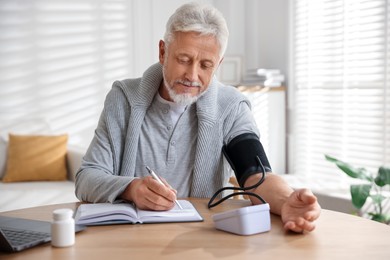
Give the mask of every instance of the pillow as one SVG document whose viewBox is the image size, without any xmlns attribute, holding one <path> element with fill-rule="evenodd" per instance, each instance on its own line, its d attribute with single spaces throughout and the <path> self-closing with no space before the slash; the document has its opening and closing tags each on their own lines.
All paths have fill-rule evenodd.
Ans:
<svg viewBox="0 0 390 260">
<path fill-rule="evenodd" d="M 1 180 L 5 172 L 5 168 L 7 156 L 7 142 L 3 139 L 1 135 L 0 136 L 0 178 Z"/>
<path fill-rule="evenodd" d="M 17 135 L 9 134 L 9 139 L 8 154 L 6 166 L 6 172 L 2 182 L 32 181 L 52 181 L 67 180 L 67 175 L 66 157 L 67 147 L 68 135 L 51 136 L 37 135 Z"/>
</svg>

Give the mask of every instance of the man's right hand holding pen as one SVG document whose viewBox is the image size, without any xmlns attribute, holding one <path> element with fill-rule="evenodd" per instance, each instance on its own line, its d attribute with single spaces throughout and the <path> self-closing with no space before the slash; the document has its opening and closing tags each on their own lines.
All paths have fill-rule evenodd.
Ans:
<svg viewBox="0 0 390 260">
<path fill-rule="evenodd" d="M 139 209 L 148 210 L 153 210 L 160 211 L 169 210 L 173 208 L 177 199 L 176 192 L 162 177 L 161 180 L 165 185 L 162 185 L 156 180 L 151 176 L 147 176 L 143 178 L 136 178 L 127 186 L 125 190 L 120 197 L 125 200 L 133 202 Z"/>
</svg>

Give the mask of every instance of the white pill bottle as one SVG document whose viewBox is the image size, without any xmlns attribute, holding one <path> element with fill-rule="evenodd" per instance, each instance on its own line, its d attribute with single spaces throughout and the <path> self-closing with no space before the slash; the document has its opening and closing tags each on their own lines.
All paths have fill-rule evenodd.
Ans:
<svg viewBox="0 0 390 260">
<path fill-rule="evenodd" d="M 51 226 L 51 242 L 52 246 L 57 247 L 67 247 L 72 246 L 75 242 L 75 223 L 73 217 L 73 210 L 69 209 L 58 209 L 53 211 L 53 220 Z"/>
</svg>

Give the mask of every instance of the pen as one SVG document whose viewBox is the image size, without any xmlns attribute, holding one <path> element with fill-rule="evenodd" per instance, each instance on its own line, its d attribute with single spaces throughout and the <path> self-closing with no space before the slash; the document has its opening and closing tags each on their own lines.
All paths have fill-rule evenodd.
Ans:
<svg viewBox="0 0 390 260">
<path fill-rule="evenodd" d="M 148 167 L 147 165 L 146 168 L 148 171 L 156 181 L 158 181 L 160 184 L 165 186 L 165 185 L 155 172 Z M 176 199 L 175 202 L 180 209 L 184 209 L 182 207 Z"/>
</svg>

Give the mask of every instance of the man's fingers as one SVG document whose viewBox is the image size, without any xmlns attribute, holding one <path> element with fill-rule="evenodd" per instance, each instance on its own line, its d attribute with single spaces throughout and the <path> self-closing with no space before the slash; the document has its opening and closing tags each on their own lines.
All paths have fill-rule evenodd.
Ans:
<svg viewBox="0 0 390 260">
<path fill-rule="evenodd" d="M 287 231 L 292 231 L 297 233 L 301 233 L 302 231 L 303 230 L 294 223 L 295 222 L 290 221 L 288 222 L 284 225 L 284 229 Z"/>
<path fill-rule="evenodd" d="M 313 194 L 311 190 L 307 189 L 301 189 L 299 193 L 299 199 L 307 204 L 312 204 L 316 202 L 317 200 L 316 196 Z"/>
<path fill-rule="evenodd" d="M 174 201 L 176 200 L 176 192 L 170 187 L 163 185 L 157 181 L 153 179 L 154 178 L 148 176 L 144 179 L 147 181 L 147 185 L 150 190 L 155 193 L 167 199 L 167 200 Z M 166 180 L 162 180 L 163 182 Z"/>
<path fill-rule="evenodd" d="M 174 202 L 167 200 L 160 196 L 152 198 L 146 198 L 148 207 L 148 209 L 158 211 L 162 211 L 171 209 L 174 205 Z"/>
<path fill-rule="evenodd" d="M 291 220 L 286 222 L 284 226 L 284 229 L 293 231 L 299 233 L 303 232 L 304 231 L 311 231 L 315 229 L 315 225 L 314 223 L 303 218 L 299 217 L 294 221 Z"/>
<path fill-rule="evenodd" d="M 320 211 L 310 210 L 312 211 L 309 211 L 304 214 L 304 218 L 309 221 L 315 221 L 320 215 Z"/>
<path fill-rule="evenodd" d="M 176 190 L 163 178 L 161 178 L 162 181 L 165 185 L 166 186 L 172 191 L 176 194 L 175 195 L 177 194 L 177 190 Z"/>
<path fill-rule="evenodd" d="M 297 233 L 301 233 L 305 231 L 313 231 L 315 228 L 315 224 L 311 222 L 307 221 L 305 221 L 301 223 L 297 223 L 292 221 L 289 221 L 285 223 L 284 228 L 286 230 L 290 230 Z"/>
<path fill-rule="evenodd" d="M 160 177 L 161 181 L 165 184 L 165 186 L 171 189 L 173 189 L 169 183 L 167 182 L 165 178 Z"/>
<path fill-rule="evenodd" d="M 304 230 L 309 231 L 313 231 L 315 229 L 316 225 L 312 222 L 306 222 L 305 225 Z"/>
<path fill-rule="evenodd" d="M 145 178 L 147 189 L 148 187 L 149 191 L 147 194 L 146 199 L 151 203 L 149 207 L 154 210 L 166 210 L 171 208 L 174 206 L 174 202 L 176 199 L 176 194 L 173 190 L 166 186 L 153 179 L 153 178 L 149 176 Z"/>
<path fill-rule="evenodd" d="M 174 205 L 174 201 L 169 200 L 162 196 L 149 189 L 146 187 L 147 191 L 143 192 L 143 194 L 137 206 L 138 207 L 142 209 L 149 210 L 159 210 L 159 211 L 163 210 L 167 210 L 171 209 Z"/>
<path fill-rule="evenodd" d="M 146 177 L 138 180 L 133 186 L 133 201 L 138 208 L 146 210 L 168 210 L 174 207 L 175 203 L 176 195 L 173 191 L 164 185 L 163 185 L 154 179 L 150 176 Z"/>
</svg>

